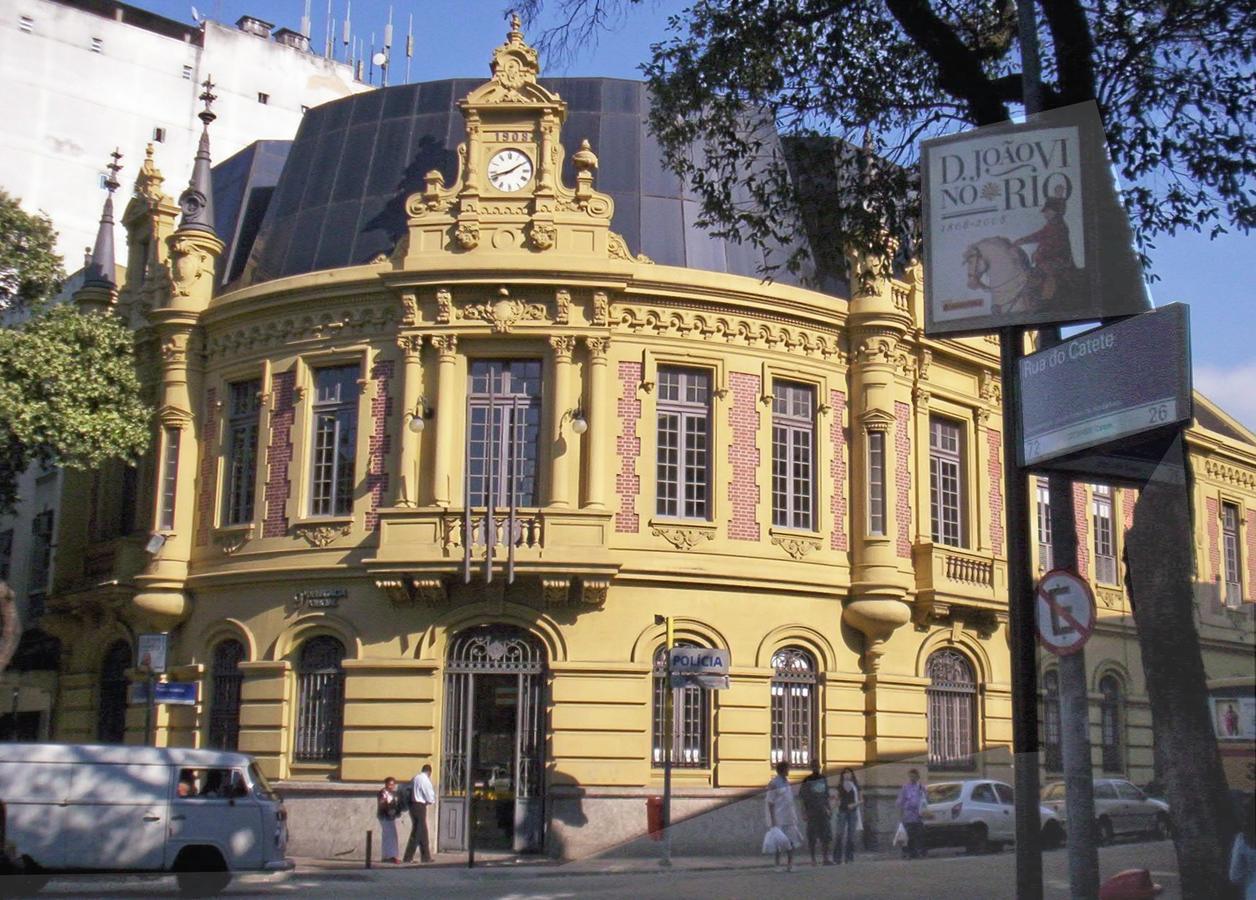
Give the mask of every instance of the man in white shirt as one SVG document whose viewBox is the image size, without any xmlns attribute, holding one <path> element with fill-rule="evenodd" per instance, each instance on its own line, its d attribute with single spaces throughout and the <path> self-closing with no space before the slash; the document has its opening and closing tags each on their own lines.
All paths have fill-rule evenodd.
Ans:
<svg viewBox="0 0 1256 900">
<path fill-rule="evenodd" d="M 407 845 L 404 857 L 404 862 L 413 862 L 416 848 L 420 850 L 420 862 L 427 863 L 432 861 L 430 849 L 427 822 L 427 813 L 428 807 L 435 804 L 436 798 L 433 784 L 430 777 L 432 767 L 426 763 L 419 773 L 412 778 L 409 812 L 412 824 L 412 829 Z"/>
</svg>

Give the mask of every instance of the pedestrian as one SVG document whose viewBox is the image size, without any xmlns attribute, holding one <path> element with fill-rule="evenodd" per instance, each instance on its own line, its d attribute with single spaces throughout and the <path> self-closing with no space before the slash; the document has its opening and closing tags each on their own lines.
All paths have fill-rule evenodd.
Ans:
<svg viewBox="0 0 1256 900">
<path fill-rule="evenodd" d="M 817 865 L 816 846 L 820 845 L 821 851 L 820 862 L 831 865 L 829 853 L 832 836 L 830 817 L 828 782 L 822 773 L 819 761 L 813 761 L 810 774 L 804 779 L 800 787 L 800 793 L 806 824 L 806 837 L 813 866 Z"/>
<path fill-rule="evenodd" d="M 862 814 L 863 800 L 855 773 L 848 767 L 842 770 L 836 792 L 837 802 L 834 814 L 836 825 L 834 829 L 833 859 L 835 863 L 846 862 L 853 862 L 855 845 L 855 835 L 863 829 Z"/>
<path fill-rule="evenodd" d="M 434 789 L 430 776 L 432 769 L 429 764 L 425 764 L 411 782 L 411 797 L 409 808 L 412 828 L 405 852 L 404 861 L 408 863 L 413 861 L 416 849 L 420 850 L 420 861 L 429 864 L 432 860 L 430 849 L 427 822 L 427 807 L 434 805 L 436 801 Z"/>
<path fill-rule="evenodd" d="M 900 790 L 896 803 L 900 816 L 900 820 L 907 834 L 906 857 L 914 859 L 928 854 L 923 845 L 923 827 L 922 812 L 926 802 L 925 788 L 920 783 L 920 775 L 918 769 L 912 768 L 908 773 L 909 779 Z"/>
<path fill-rule="evenodd" d="M 764 852 L 773 852 L 775 867 L 780 870 L 780 854 L 785 851 L 787 858 L 787 871 L 793 872 L 793 850 L 802 845 L 802 837 L 799 827 L 798 811 L 788 777 L 789 765 L 787 761 L 781 761 L 775 766 L 776 776 L 770 781 L 766 794 L 766 808 L 769 828 L 764 844 Z"/>
<path fill-rule="evenodd" d="M 401 813 L 401 805 L 395 778 L 390 776 L 385 779 L 383 788 L 377 793 L 377 818 L 380 824 L 381 840 L 381 861 L 399 864 L 397 820 Z"/>
<path fill-rule="evenodd" d="M 1229 878 L 1232 883 L 1243 891 L 1243 900 L 1256 900 L 1256 795 L 1249 794 L 1244 802 L 1241 823 L 1241 831 L 1235 837 L 1231 852 L 1229 866 Z"/>
</svg>

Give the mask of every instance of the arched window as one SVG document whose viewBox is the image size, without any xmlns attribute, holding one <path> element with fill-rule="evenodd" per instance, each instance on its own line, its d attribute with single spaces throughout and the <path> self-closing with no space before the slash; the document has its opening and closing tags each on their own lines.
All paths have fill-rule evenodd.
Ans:
<svg viewBox="0 0 1256 900">
<path fill-rule="evenodd" d="M 652 747 L 652 765 L 660 769 L 664 763 L 666 740 L 666 707 L 669 689 L 672 701 L 672 763 L 674 767 L 706 768 L 709 764 L 710 691 L 697 687 L 669 688 L 667 684 L 667 650 L 665 646 L 659 648 L 655 655 L 653 672 Z M 678 641 L 676 647 L 697 646 L 691 642 Z"/>
<path fill-rule="evenodd" d="M 124 640 L 117 640 L 106 650 L 102 666 L 99 693 L 97 739 L 107 743 L 121 743 L 125 738 L 128 679 L 125 671 L 132 666 L 132 652 L 129 643 Z"/>
<path fill-rule="evenodd" d="M 773 765 L 783 760 L 789 762 L 791 768 L 808 768 L 816 755 L 815 735 L 817 688 L 817 672 L 813 657 L 805 650 L 795 647 L 786 647 L 777 651 L 770 660 L 775 673 L 771 682 L 771 761 Z"/>
<path fill-rule="evenodd" d="M 297 669 L 297 716 L 295 760 L 311 762 L 334 762 L 340 760 L 343 714 L 344 684 L 344 671 L 341 664 L 345 656 L 344 646 L 339 640 L 328 636 L 317 636 L 306 641 L 301 648 Z"/>
<path fill-rule="evenodd" d="M 1042 720 L 1043 740 L 1043 756 L 1045 769 L 1050 772 L 1063 772 L 1061 726 L 1061 712 L 1058 670 L 1052 669 L 1043 676 L 1043 716 Z"/>
<path fill-rule="evenodd" d="M 1122 690 L 1120 681 L 1115 675 L 1107 674 L 1100 681 L 1099 686 L 1102 697 L 1101 708 L 1102 767 L 1105 772 L 1124 772 L 1123 750 L 1121 738 L 1121 720 Z"/>
<path fill-rule="evenodd" d="M 932 654 L 926 662 L 926 675 L 931 680 L 927 690 L 927 709 L 929 766 L 941 769 L 971 769 L 975 764 L 976 724 L 976 683 L 973 668 L 963 655 L 953 649 L 943 649 Z"/>
<path fill-rule="evenodd" d="M 239 665 L 245 658 L 244 645 L 237 639 L 227 639 L 218 643 L 214 648 L 212 657 L 209 744 L 213 748 L 233 751 L 238 749 L 238 742 L 242 677 Z"/>
</svg>

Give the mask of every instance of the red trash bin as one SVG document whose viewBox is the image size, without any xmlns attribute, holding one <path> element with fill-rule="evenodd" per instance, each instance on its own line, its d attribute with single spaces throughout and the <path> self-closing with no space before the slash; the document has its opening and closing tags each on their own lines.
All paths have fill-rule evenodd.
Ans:
<svg viewBox="0 0 1256 900">
<path fill-rule="evenodd" d="M 663 799 L 659 796 L 646 797 L 647 823 L 648 834 L 652 840 L 661 841 L 663 833 Z"/>
<path fill-rule="evenodd" d="M 1099 900 L 1150 900 L 1160 894 L 1162 887 L 1153 883 L 1149 871 L 1145 869 L 1130 869 L 1115 874 L 1100 886 Z"/>
</svg>

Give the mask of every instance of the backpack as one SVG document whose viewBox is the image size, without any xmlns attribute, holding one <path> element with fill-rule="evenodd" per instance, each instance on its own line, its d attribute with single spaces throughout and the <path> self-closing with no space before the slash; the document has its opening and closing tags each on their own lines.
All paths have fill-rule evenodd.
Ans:
<svg viewBox="0 0 1256 900">
<path fill-rule="evenodd" d="M 407 809 L 414 803 L 413 786 L 412 781 L 407 781 L 398 786 L 398 797 L 403 809 Z"/>
</svg>

